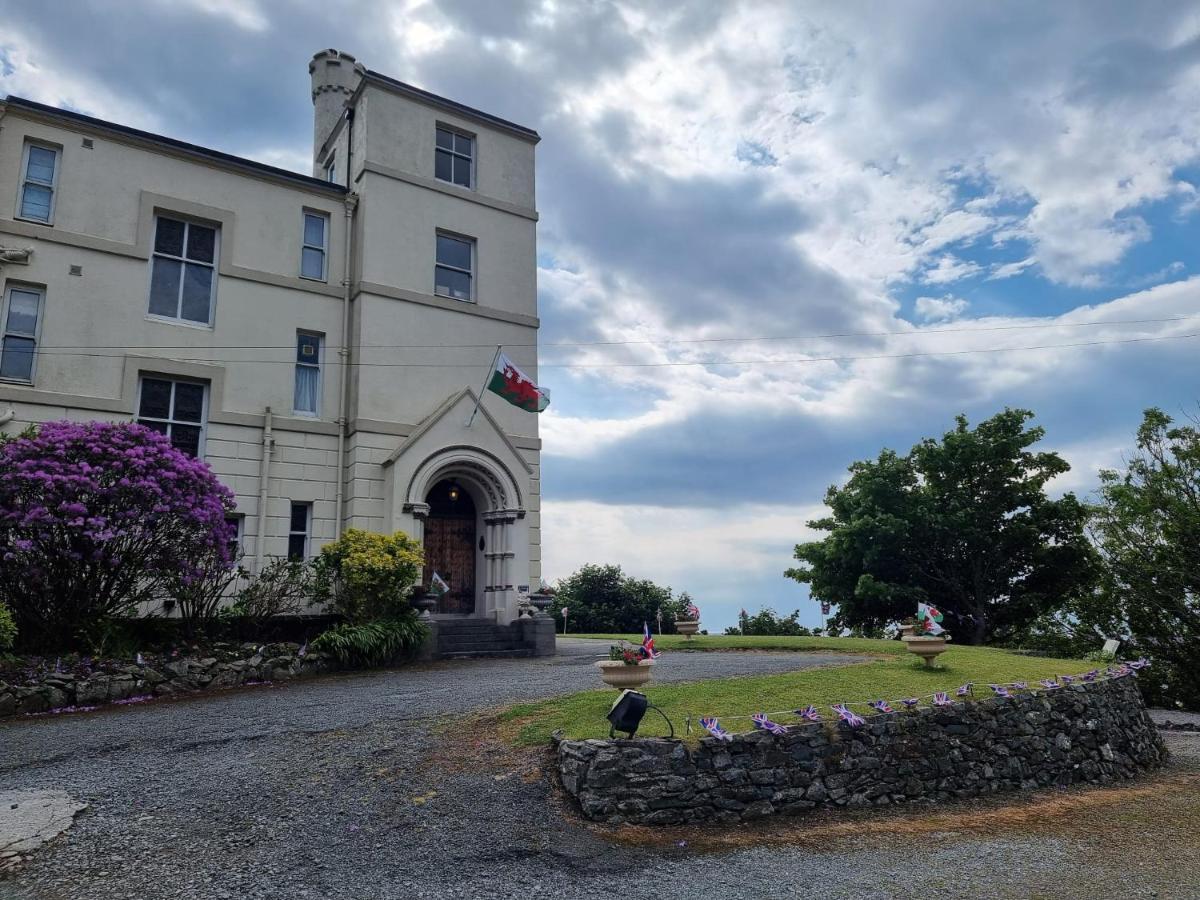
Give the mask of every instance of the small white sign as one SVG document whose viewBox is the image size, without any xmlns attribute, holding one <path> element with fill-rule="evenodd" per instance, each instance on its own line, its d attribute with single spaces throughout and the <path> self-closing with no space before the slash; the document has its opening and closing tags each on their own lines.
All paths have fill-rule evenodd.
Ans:
<svg viewBox="0 0 1200 900">
<path fill-rule="evenodd" d="M 1107 639 L 1103 646 L 1102 653 L 1106 656 L 1115 657 L 1120 646 L 1120 641 L 1116 639 Z"/>
</svg>

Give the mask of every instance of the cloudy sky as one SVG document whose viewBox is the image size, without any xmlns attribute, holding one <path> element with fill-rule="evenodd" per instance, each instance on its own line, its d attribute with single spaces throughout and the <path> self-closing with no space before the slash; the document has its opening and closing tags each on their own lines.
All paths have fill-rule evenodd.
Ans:
<svg viewBox="0 0 1200 900">
<path fill-rule="evenodd" d="M 731 624 L 739 607 L 770 606 L 816 623 L 815 603 L 781 574 L 827 486 L 842 479 L 848 462 L 946 430 L 960 411 L 977 421 L 1007 405 L 1030 407 L 1074 468 L 1057 488 L 1089 493 L 1099 467 L 1118 464 L 1145 406 L 1195 410 L 1200 382 L 1200 3 L 952 3 L 588 2 L 584 0 L 351 2 L 212 0 L 58 4 L 0 0 L 0 92 L 17 94 L 306 172 L 312 117 L 306 63 L 313 51 L 330 45 L 354 53 L 371 68 L 538 129 L 539 280 L 543 369 L 555 403 L 543 417 L 544 550 L 548 577 L 560 577 L 585 561 L 610 562 L 695 595 L 711 628 Z"/>
</svg>

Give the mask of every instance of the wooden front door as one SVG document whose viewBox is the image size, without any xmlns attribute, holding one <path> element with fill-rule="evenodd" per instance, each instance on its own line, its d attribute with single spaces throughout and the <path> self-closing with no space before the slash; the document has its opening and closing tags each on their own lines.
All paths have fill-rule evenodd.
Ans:
<svg viewBox="0 0 1200 900">
<path fill-rule="evenodd" d="M 449 592 L 441 597 L 437 609 L 438 613 L 470 615 L 475 612 L 476 531 L 476 515 L 474 503 L 465 489 L 451 481 L 441 481 L 432 489 L 427 499 L 431 509 L 424 527 L 425 568 L 423 574 L 423 584 L 431 586 L 434 571 L 450 586 Z"/>
</svg>

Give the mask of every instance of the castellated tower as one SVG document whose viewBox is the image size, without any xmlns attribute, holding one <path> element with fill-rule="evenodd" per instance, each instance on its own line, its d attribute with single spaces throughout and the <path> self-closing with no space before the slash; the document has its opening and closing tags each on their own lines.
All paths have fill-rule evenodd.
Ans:
<svg viewBox="0 0 1200 900">
<path fill-rule="evenodd" d="M 317 158 L 324 143 L 344 112 L 346 103 L 357 88 L 367 69 L 351 54 L 331 48 L 316 52 L 309 64 L 312 98 L 314 109 L 313 175 L 321 177 Z"/>
</svg>

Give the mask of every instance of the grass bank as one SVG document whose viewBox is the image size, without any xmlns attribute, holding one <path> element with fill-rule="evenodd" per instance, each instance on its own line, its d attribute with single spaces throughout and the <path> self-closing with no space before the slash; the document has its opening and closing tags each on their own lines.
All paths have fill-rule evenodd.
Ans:
<svg viewBox="0 0 1200 900">
<path fill-rule="evenodd" d="M 890 700 L 954 690 L 967 681 L 978 685 L 976 697 L 991 696 L 990 683 L 1028 681 L 1086 671 L 1095 665 L 1084 661 L 1028 657 L 993 648 L 952 646 L 938 658 L 938 668 L 928 669 L 898 642 L 847 638 L 748 638 L 708 636 L 695 650 L 734 650 L 739 649 L 802 650 L 864 654 L 862 662 L 780 674 L 719 679 L 660 685 L 651 682 L 644 690 L 652 702 L 664 710 L 682 735 L 685 720 L 690 716 L 695 733 L 699 716 L 718 716 L 731 731 L 751 731 L 750 714 L 791 710 L 810 704 L 819 706 L 847 702 L 858 712 L 869 713 L 866 702 L 877 698 Z M 517 744 L 534 745 L 545 742 L 553 731 L 560 729 L 570 738 L 607 737 L 608 724 L 604 717 L 617 692 L 604 688 L 510 707 L 499 715 Z M 664 651 L 656 665 L 670 667 L 674 643 L 683 639 L 668 635 L 655 641 Z M 647 736 L 661 733 L 666 724 L 651 712 L 643 730 Z M 778 717 L 783 724 L 798 722 L 795 717 L 784 715 Z M 606 645 L 597 643 L 598 655 Z"/>
</svg>

